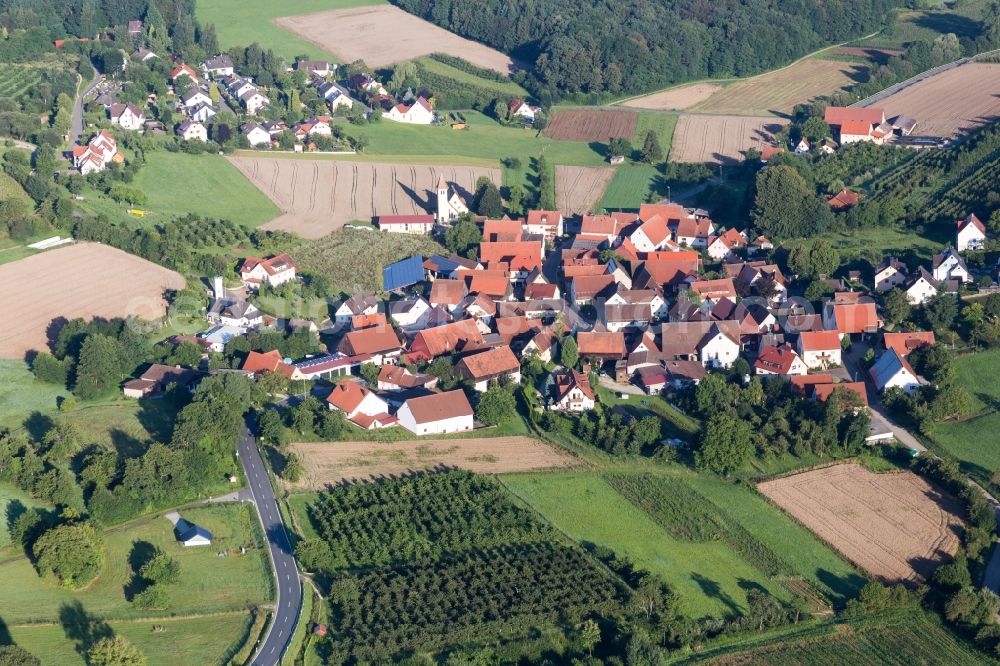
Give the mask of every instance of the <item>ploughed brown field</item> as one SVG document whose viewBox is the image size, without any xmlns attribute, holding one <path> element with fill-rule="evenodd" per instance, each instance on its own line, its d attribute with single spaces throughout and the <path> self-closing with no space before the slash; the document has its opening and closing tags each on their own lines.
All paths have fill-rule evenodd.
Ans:
<svg viewBox="0 0 1000 666">
<path fill-rule="evenodd" d="M 773 134 L 780 130 L 788 121 L 784 119 L 773 117 L 730 116 L 681 114 L 673 134 L 670 159 L 675 162 L 698 163 L 734 163 L 742 160 L 744 152 L 750 148 L 760 149 L 773 143 Z"/>
<path fill-rule="evenodd" d="M 592 212 L 595 206 L 602 197 L 608 185 L 614 177 L 615 171 L 614 167 L 584 167 L 556 165 L 555 170 L 555 181 L 557 204 L 558 209 L 565 215 L 574 215 Z"/>
<path fill-rule="evenodd" d="M 1000 117 L 1000 64 L 976 63 L 964 64 L 913 84 L 880 101 L 871 106 L 884 108 L 887 119 L 899 115 L 907 115 L 916 118 L 917 122 L 913 135 L 950 137 L 986 124 Z"/>
<path fill-rule="evenodd" d="M 47 330 L 54 319 L 134 316 L 148 320 L 164 316 L 168 304 L 164 297 L 166 291 L 183 289 L 186 281 L 180 274 L 114 248 L 96 243 L 77 243 L 48 251 L 0 266 L 0 312 L 4 313 L 5 322 L 0 331 L 0 358 L 23 358 L 29 350 L 47 350 Z"/>
<path fill-rule="evenodd" d="M 960 516 L 960 503 L 911 472 L 874 473 L 857 464 L 843 464 L 810 471 L 758 484 L 758 489 L 798 521 L 814 532 L 853 563 L 884 582 L 922 582 L 943 562 L 949 560 L 957 550 L 964 526 Z"/>
<path fill-rule="evenodd" d="M 555 112 L 544 133 L 553 139 L 577 141 L 607 141 L 612 138 L 623 138 L 631 140 L 634 135 L 638 118 L 637 113 L 629 111 L 604 111 L 584 109 L 572 109 Z"/>
<path fill-rule="evenodd" d="M 229 161 L 280 208 L 282 215 L 263 225 L 262 229 L 294 232 L 307 239 L 321 238 L 352 221 L 369 221 L 373 216 L 384 215 L 435 213 L 436 208 L 436 187 L 441 175 L 469 201 L 478 178 L 485 175 L 500 185 L 500 170 L 481 167 L 402 165 L 344 161 L 245 157 L 231 157 Z"/>
<path fill-rule="evenodd" d="M 573 458 L 533 438 L 521 436 L 452 439 L 427 439 L 387 442 L 348 441 L 344 442 L 298 443 L 292 445 L 303 464 L 305 472 L 297 484 L 286 484 L 296 488 L 319 490 L 330 484 L 345 480 L 368 480 L 387 475 L 396 475 L 443 466 L 462 468 L 473 472 L 490 474 L 570 467 L 576 463 Z"/>
<path fill-rule="evenodd" d="M 391 5 L 380 5 L 332 10 L 274 19 L 275 23 L 337 57 L 342 62 L 350 62 L 361 59 L 370 67 L 381 68 L 403 61 L 416 59 L 437 52 L 459 57 L 478 66 L 494 70 L 505 75 L 513 71 L 513 62 L 509 56 L 486 46 L 459 36 Z"/>
<path fill-rule="evenodd" d="M 623 102 L 623 106 L 646 109 L 667 110 L 684 110 L 708 99 L 721 89 L 721 85 L 710 83 L 697 83 L 684 86 L 672 88 L 639 97 Z"/>
</svg>

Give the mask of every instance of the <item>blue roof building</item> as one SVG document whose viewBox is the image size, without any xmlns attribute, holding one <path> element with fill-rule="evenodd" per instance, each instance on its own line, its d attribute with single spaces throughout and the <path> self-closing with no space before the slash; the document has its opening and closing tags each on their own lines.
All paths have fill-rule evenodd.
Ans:
<svg viewBox="0 0 1000 666">
<path fill-rule="evenodd" d="M 414 256 L 383 267 L 383 291 L 394 291 L 403 289 L 423 281 L 424 277 L 422 256 Z"/>
</svg>

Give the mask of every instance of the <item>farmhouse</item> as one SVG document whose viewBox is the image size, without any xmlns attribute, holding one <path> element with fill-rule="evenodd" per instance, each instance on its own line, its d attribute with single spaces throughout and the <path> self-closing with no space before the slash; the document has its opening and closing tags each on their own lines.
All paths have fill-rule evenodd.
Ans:
<svg viewBox="0 0 1000 666">
<path fill-rule="evenodd" d="M 336 409 L 342 411 L 349 420 L 366 430 L 375 429 L 395 424 L 395 418 L 390 416 L 388 403 L 373 392 L 356 381 L 347 380 L 336 384 L 327 398 L 327 403 L 330 410 Z"/>
<path fill-rule="evenodd" d="M 206 315 L 207 321 L 227 327 L 234 327 L 242 329 L 241 334 L 248 328 L 259 326 L 262 322 L 263 315 L 257 307 L 248 301 L 234 301 L 218 298 L 212 302 Z"/>
<path fill-rule="evenodd" d="M 842 365 L 842 350 L 839 333 L 835 331 L 826 331 L 808 331 L 800 333 L 797 350 L 802 360 L 809 369 L 816 369 Z"/>
<path fill-rule="evenodd" d="M 894 348 L 890 348 L 880 356 L 869 372 L 876 389 L 883 392 L 891 388 L 898 387 L 911 395 L 923 382 L 910 365 Z"/>
<path fill-rule="evenodd" d="M 135 131 L 141 130 L 145 122 L 145 116 L 141 109 L 130 103 L 122 104 L 112 104 L 109 108 L 109 116 L 112 124 L 117 125 L 126 130 Z"/>
<path fill-rule="evenodd" d="M 407 399 L 397 412 L 399 424 L 416 435 L 440 434 L 469 431 L 474 428 L 473 410 L 463 390 L 457 389 L 452 391 Z"/>
<path fill-rule="evenodd" d="M 851 334 L 874 333 L 880 328 L 882 323 L 877 314 L 876 304 L 872 302 L 853 302 L 839 303 L 835 301 L 824 302 L 823 319 L 824 327 L 828 330 L 834 330 L 843 335 Z"/>
<path fill-rule="evenodd" d="M 617 361 L 626 357 L 626 348 L 624 334 L 620 332 L 610 332 L 593 331 L 577 333 L 577 342 L 580 357 L 587 358 L 592 357 L 601 361 Z"/>
<path fill-rule="evenodd" d="M 420 388 L 427 389 L 432 389 L 438 384 L 438 378 L 432 375 L 412 373 L 404 367 L 392 365 L 383 365 L 380 369 L 377 381 L 377 388 L 381 391 L 402 391 Z"/>
<path fill-rule="evenodd" d="M 297 267 L 286 252 L 266 259 L 261 259 L 253 257 L 249 257 L 243 260 L 240 269 L 241 280 L 248 289 L 255 290 L 264 285 L 273 288 L 291 281 L 296 278 Z"/>
<path fill-rule="evenodd" d="M 391 107 L 384 117 L 389 120 L 402 123 L 427 125 L 433 123 L 435 119 L 435 115 L 429 103 L 423 97 L 419 97 L 411 104 L 400 103 Z"/>
<path fill-rule="evenodd" d="M 394 233 L 417 234 L 427 235 L 431 233 L 435 224 L 435 217 L 432 215 L 384 215 L 376 217 L 376 224 L 380 230 Z"/>
<path fill-rule="evenodd" d="M 741 348 L 739 325 L 736 321 L 704 321 L 670 322 L 661 325 L 661 337 L 662 355 L 665 360 L 684 360 L 697 361 L 705 367 L 730 367 L 738 357 Z"/>
<path fill-rule="evenodd" d="M 123 396 L 131 398 L 146 398 L 156 394 L 165 392 L 171 385 L 189 387 L 202 376 L 201 372 L 188 368 L 158 364 L 153 364 L 139 376 L 141 377 L 126 382 L 123 386 Z"/>
<path fill-rule="evenodd" d="M 882 143 L 886 135 L 886 121 L 884 109 L 879 108 L 831 107 L 826 108 L 824 118 L 827 123 L 839 132 L 839 144 L 844 145 L 855 142 L 868 141 Z M 889 134 L 892 126 L 888 126 Z"/>
<path fill-rule="evenodd" d="M 378 311 L 379 300 L 374 294 L 355 294 L 343 302 L 337 309 L 334 315 L 336 324 L 343 326 L 349 325 L 353 317 L 357 315 L 363 315 L 373 314 Z"/>
<path fill-rule="evenodd" d="M 847 188 L 843 188 L 834 195 L 828 195 L 825 199 L 833 212 L 842 212 L 858 204 L 861 198 L 859 194 Z"/>
<path fill-rule="evenodd" d="M 397 357 L 402 352 L 402 345 L 394 329 L 390 326 L 384 325 L 349 332 L 342 339 L 338 347 L 338 351 L 349 356 L 355 356 L 368 353 L 374 357 L 374 362 L 381 364 L 386 360 Z"/>
<path fill-rule="evenodd" d="M 483 334 L 473 319 L 465 319 L 418 331 L 410 345 L 409 352 L 407 356 L 407 360 L 430 360 L 439 356 L 456 352 L 470 351 L 481 348 L 484 343 Z"/>
<path fill-rule="evenodd" d="M 970 250 L 980 250 L 984 248 L 986 237 L 986 230 L 984 225 L 974 214 L 970 213 L 967 217 L 957 222 L 956 241 L 955 247 L 960 252 Z"/>
<path fill-rule="evenodd" d="M 723 233 L 708 240 L 706 250 L 709 256 L 717 261 L 722 261 L 736 257 L 736 250 L 747 247 L 746 235 L 734 229 L 729 229 Z"/>
<path fill-rule="evenodd" d="M 594 408 L 596 400 L 587 375 L 575 370 L 555 374 L 553 383 L 554 393 L 553 399 L 549 406 L 549 409 L 566 412 L 577 412 L 588 411 Z"/>
<path fill-rule="evenodd" d="M 505 377 L 515 384 L 520 383 L 520 362 L 508 346 L 505 345 L 465 356 L 456 364 L 455 369 L 456 374 L 473 384 L 474 389 L 479 392 L 484 392 L 488 389 L 490 381 Z"/>
<path fill-rule="evenodd" d="M 508 111 L 512 117 L 522 118 L 526 123 L 533 123 L 537 114 L 541 113 L 541 109 L 530 105 L 526 102 L 520 99 L 514 98 L 508 104 Z"/>
</svg>

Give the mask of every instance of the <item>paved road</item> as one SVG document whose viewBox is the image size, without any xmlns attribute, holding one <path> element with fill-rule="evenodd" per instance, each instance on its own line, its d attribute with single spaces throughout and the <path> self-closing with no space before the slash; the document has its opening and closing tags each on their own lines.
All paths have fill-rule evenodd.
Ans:
<svg viewBox="0 0 1000 666">
<path fill-rule="evenodd" d="M 84 114 L 83 101 L 84 97 L 95 87 L 100 79 L 100 76 L 94 67 L 94 76 L 83 90 L 79 90 L 75 102 L 71 118 L 71 143 L 75 144 L 79 144 L 84 130 L 83 123 Z"/>
<path fill-rule="evenodd" d="M 266 469 L 255 440 L 249 429 L 245 428 L 238 443 L 238 454 L 267 539 L 273 571 L 276 581 L 276 597 L 274 617 L 252 661 L 252 666 L 274 666 L 279 663 L 295 629 L 302 602 L 302 588 L 289 540 Z"/>
</svg>

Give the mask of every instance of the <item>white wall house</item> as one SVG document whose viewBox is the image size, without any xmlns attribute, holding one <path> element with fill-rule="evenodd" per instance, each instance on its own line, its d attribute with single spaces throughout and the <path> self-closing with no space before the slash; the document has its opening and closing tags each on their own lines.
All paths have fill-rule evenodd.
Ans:
<svg viewBox="0 0 1000 666">
<path fill-rule="evenodd" d="M 740 350 L 739 344 L 720 330 L 716 329 L 714 335 L 703 340 L 698 350 L 699 360 L 703 366 L 729 368 L 739 356 Z"/>
<path fill-rule="evenodd" d="M 986 237 L 986 230 L 984 224 L 973 214 L 971 214 L 964 219 L 957 222 L 956 241 L 955 247 L 960 252 L 970 250 L 980 250 L 984 248 Z"/>
<path fill-rule="evenodd" d="M 409 105 L 401 103 L 394 106 L 384 115 L 386 119 L 401 123 L 414 124 L 432 124 L 435 118 L 434 112 L 427 101 L 423 97 L 419 97 L 416 101 Z"/>
<path fill-rule="evenodd" d="M 881 355 L 869 372 L 876 387 L 879 391 L 885 391 L 891 388 L 899 388 L 911 395 L 922 383 L 916 373 L 906 360 L 900 356 L 895 349 L 890 349 Z"/>
<path fill-rule="evenodd" d="M 842 362 L 842 351 L 839 334 L 835 331 L 818 331 L 814 332 L 804 332 L 799 335 L 797 350 L 802 360 L 809 369 L 820 369 L 833 366 L 840 366 Z"/>
<path fill-rule="evenodd" d="M 416 435 L 440 434 L 469 431 L 474 427 L 473 411 L 464 392 L 460 388 L 449 392 L 438 393 L 406 400 L 397 412 L 399 424 Z"/>
</svg>

